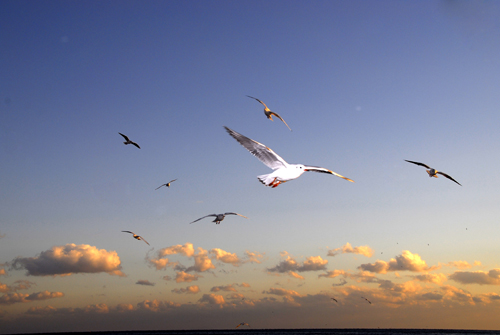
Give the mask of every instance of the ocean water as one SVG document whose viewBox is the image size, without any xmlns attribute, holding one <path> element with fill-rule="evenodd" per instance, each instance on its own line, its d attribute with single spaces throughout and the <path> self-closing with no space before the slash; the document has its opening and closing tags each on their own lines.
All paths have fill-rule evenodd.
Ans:
<svg viewBox="0 0 500 335">
<path fill-rule="evenodd" d="M 500 331 L 484 330 L 463 330 L 441 329 L 247 329 L 240 328 L 232 330 L 193 330 L 171 331 L 128 331 L 106 332 L 92 332 L 92 334 L 107 335 L 195 335 L 326 335 L 330 334 L 337 335 L 375 335 L 379 334 L 396 335 L 437 335 L 441 334 L 454 335 L 452 334 L 461 335 L 500 334 Z"/>
</svg>

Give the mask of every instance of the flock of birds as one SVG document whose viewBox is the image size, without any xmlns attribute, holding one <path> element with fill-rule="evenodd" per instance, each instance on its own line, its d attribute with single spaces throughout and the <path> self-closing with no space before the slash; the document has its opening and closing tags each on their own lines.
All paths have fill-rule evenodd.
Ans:
<svg viewBox="0 0 500 335">
<path fill-rule="evenodd" d="M 274 170 L 272 173 L 257 176 L 258 180 L 266 186 L 274 188 L 285 182 L 298 178 L 305 172 L 310 171 L 331 174 L 351 182 L 355 182 L 354 181 L 337 173 L 323 167 L 311 166 L 300 164 L 289 164 L 286 161 L 267 146 L 249 138 L 225 126 L 225 131 L 265 165 Z M 449 175 L 430 167 L 423 163 L 407 160 L 404 161 L 425 167 L 429 177 L 438 178 L 439 174 L 451 180 L 461 186 L 461 184 Z M 272 117 L 275 116 L 285 124 L 291 132 L 291 129 L 282 117 L 278 114 L 270 110 L 264 102 L 254 97 L 246 95 L 248 97 L 254 99 L 264 106 L 264 113 L 269 120 L 273 121 Z M 226 215 L 236 215 L 249 219 L 245 216 L 234 212 L 227 212 L 220 214 L 209 214 L 189 223 L 193 223 L 199 221 L 207 217 L 216 217 L 212 222 L 219 224 L 224 219 Z M 133 145 L 140 149 L 140 147 L 137 143 L 130 140 L 126 135 L 119 133 L 125 140 L 124 145 Z M 132 234 L 135 239 L 142 240 L 149 245 L 149 243 L 142 237 L 130 231 L 121 231 Z M 166 183 L 161 185 L 154 190 L 157 190 L 164 186 L 169 188 L 171 183 L 178 179 L 174 179 Z M 364 299 L 371 304 L 365 297 Z"/>
</svg>

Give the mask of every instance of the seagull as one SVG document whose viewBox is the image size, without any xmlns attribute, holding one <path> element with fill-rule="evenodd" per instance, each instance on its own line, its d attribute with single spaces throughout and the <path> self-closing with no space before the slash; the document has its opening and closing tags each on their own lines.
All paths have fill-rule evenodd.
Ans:
<svg viewBox="0 0 500 335">
<path fill-rule="evenodd" d="M 170 187 L 170 183 L 171 183 L 177 180 L 178 179 L 173 179 L 175 180 L 172 180 L 165 184 L 163 184 L 157 188 L 154 190 L 156 190 L 162 187 L 163 186 Z"/>
<path fill-rule="evenodd" d="M 260 182 L 267 186 L 274 188 L 280 184 L 297 178 L 302 175 L 306 171 L 311 171 L 332 174 L 349 181 L 354 183 L 354 181 L 330 170 L 320 167 L 312 166 L 308 166 L 300 164 L 289 164 L 272 150 L 265 145 L 255 141 L 224 126 L 227 132 L 264 164 L 275 171 L 273 173 L 264 175 L 257 176 Z"/>
<path fill-rule="evenodd" d="M 366 298 L 364 297 L 360 297 L 365 300 L 369 303 L 371 304 L 373 303 Z"/>
<path fill-rule="evenodd" d="M 226 212 L 228 213 L 220 214 L 210 214 L 200 218 L 192 222 L 190 222 L 190 224 L 198 221 L 204 218 L 211 216 L 215 217 L 215 219 L 211 222 L 215 222 L 216 224 L 220 224 L 220 222 L 224 219 L 226 215 L 237 215 L 248 219 L 247 217 L 237 213 L 231 212 Z"/>
<path fill-rule="evenodd" d="M 251 326 L 247 323 L 243 322 L 239 323 L 235 328 L 238 328 L 240 326 L 245 326 L 245 325 L 250 327 Z"/>
<path fill-rule="evenodd" d="M 134 233 L 130 231 L 121 231 L 124 232 L 128 233 L 133 234 L 133 238 L 137 239 L 138 240 L 143 240 L 146 244 L 150 245 L 145 239 L 138 235 L 137 235 Z"/>
<path fill-rule="evenodd" d="M 449 179 L 453 181 L 459 185 L 462 186 L 461 184 L 457 182 L 457 181 L 447 174 L 444 173 L 436 170 L 437 169 L 432 168 L 425 164 L 417 162 L 406 160 L 404 161 L 415 164 L 421 166 L 422 166 L 429 170 L 426 170 L 429 176 L 429 177 L 433 177 L 438 178 L 437 174 L 440 174 Z"/>
<path fill-rule="evenodd" d="M 125 135 L 121 133 L 119 133 L 120 135 L 124 137 L 125 141 L 126 142 L 122 142 L 126 145 L 131 144 L 135 146 L 140 149 L 140 146 L 136 143 L 132 141 Z"/>
<path fill-rule="evenodd" d="M 268 119 L 269 119 L 272 121 L 273 121 L 272 117 L 273 115 L 277 117 L 279 119 L 287 126 L 290 131 L 292 131 L 290 128 L 281 116 L 276 113 L 271 111 L 264 102 L 254 97 L 248 96 L 247 94 L 247 97 L 254 99 L 261 103 L 265 107 L 264 112 Z"/>
<path fill-rule="evenodd" d="M 332 297 L 331 300 L 332 300 L 338 303 L 337 299 L 336 299 Z"/>
</svg>

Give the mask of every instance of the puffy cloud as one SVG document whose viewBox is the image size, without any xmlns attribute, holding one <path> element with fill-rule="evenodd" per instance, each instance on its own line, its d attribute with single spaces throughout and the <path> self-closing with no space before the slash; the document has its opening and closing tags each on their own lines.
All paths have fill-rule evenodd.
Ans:
<svg viewBox="0 0 500 335">
<path fill-rule="evenodd" d="M 97 249 L 95 246 L 85 245 L 66 244 L 65 246 L 54 246 L 49 250 L 41 252 L 39 256 L 27 258 L 18 257 L 12 261 L 11 266 L 15 269 L 27 269 L 27 275 L 38 276 L 70 275 L 77 273 L 97 273 L 104 272 L 113 275 L 125 276 L 120 270 L 121 268 L 120 259 L 115 251 L 109 251 L 102 249 Z"/>
<path fill-rule="evenodd" d="M 359 254 L 367 257 L 371 257 L 373 255 L 374 251 L 368 246 L 363 246 L 355 247 L 353 248 L 350 243 L 346 243 L 344 246 L 331 250 L 329 250 L 327 256 L 335 256 L 339 254 L 350 253 Z"/>
<path fill-rule="evenodd" d="M 233 266 L 237 266 L 241 265 L 241 261 L 235 253 L 230 253 L 221 249 L 217 248 L 215 248 L 210 250 L 210 253 L 215 259 L 224 263 L 232 264 Z"/>
<path fill-rule="evenodd" d="M 423 272 L 430 271 L 436 269 L 436 267 L 428 267 L 425 261 L 417 254 L 412 254 L 410 251 L 406 250 L 402 254 L 393 259 L 388 262 L 378 260 L 374 263 L 363 264 L 358 267 L 358 269 L 371 272 L 380 273 L 386 273 L 389 271 L 402 271 Z"/>
<path fill-rule="evenodd" d="M 452 286 L 446 285 L 440 288 L 445 293 L 445 297 L 451 300 L 454 300 L 463 303 L 475 304 L 474 303 L 473 295 L 466 291 Z"/>
<path fill-rule="evenodd" d="M 302 276 L 295 272 L 291 271 L 287 273 L 289 274 L 289 275 L 297 279 L 304 280 L 305 280 L 305 277 Z"/>
<path fill-rule="evenodd" d="M 176 254 L 181 254 L 187 257 L 191 257 L 195 254 L 194 248 L 192 243 L 186 243 L 183 245 L 177 245 L 161 249 L 158 253 L 159 258 L 169 255 Z"/>
<path fill-rule="evenodd" d="M 109 313 L 109 309 L 107 305 L 103 303 L 101 303 L 99 304 L 89 305 L 84 308 L 84 312 L 87 313 L 93 313 L 104 314 Z"/>
<path fill-rule="evenodd" d="M 1 270 L 0 268 L 0 276 L 7 275 L 6 270 L 2 268 Z"/>
<path fill-rule="evenodd" d="M 61 292 L 57 292 L 41 291 L 43 292 L 38 292 L 30 294 L 25 294 L 13 293 L 5 294 L 0 297 L 0 304 L 8 305 L 16 303 L 25 303 L 29 302 L 49 299 L 62 297 L 65 295 Z"/>
<path fill-rule="evenodd" d="M 4 293 L 7 292 L 14 292 L 19 290 L 30 289 L 32 285 L 36 285 L 35 283 L 25 280 L 18 280 L 13 283 L 16 285 L 8 285 L 0 283 L 0 292 Z"/>
<path fill-rule="evenodd" d="M 198 278 L 203 277 L 201 276 L 196 274 L 192 275 L 187 273 L 183 271 L 179 272 L 177 272 L 176 277 L 176 279 L 175 279 L 177 283 L 184 282 L 190 282 L 198 280 Z"/>
<path fill-rule="evenodd" d="M 151 282 L 148 280 L 139 280 L 135 283 L 138 285 L 153 286 L 156 284 L 152 282 Z"/>
<path fill-rule="evenodd" d="M 324 274 L 322 274 L 318 275 L 318 278 L 324 277 L 327 278 L 334 278 L 340 276 L 344 278 L 348 278 L 356 280 L 358 282 L 364 282 L 368 283 L 377 282 L 378 279 L 371 273 L 363 271 L 358 273 L 353 274 L 343 270 L 334 270 L 332 271 L 328 271 Z M 341 284 L 343 285 L 346 283 L 344 282 Z"/>
<path fill-rule="evenodd" d="M 132 304 L 122 303 L 118 303 L 120 304 L 116 305 L 115 310 L 118 312 L 125 312 L 134 310 L 134 306 Z"/>
<path fill-rule="evenodd" d="M 320 256 L 312 256 L 307 258 L 302 265 L 286 253 L 282 253 L 282 256 L 286 256 L 286 259 L 280 262 L 279 264 L 272 268 L 268 268 L 267 271 L 272 272 L 285 273 L 289 272 L 290 273 L 297 271 L 298 272 L 313 271 L 326 270 L 327 260 L 323 260 Z M 303 278 L 304 277 L 297 275 L 295 272 L 295 277 Z"/>
<path fill-rule="evenodd" d="M 292 290 L 288 290 L 281 288 L 271 288 L 267 291 L 263 291 L 262 293 L 267 294 L 271 294 L 281 296 L 299 296 L 301 295 L 297 292 Z"/>
<path fill-rule="evenodd" d="M 215 294 L 204 294 L 199 300 L 200 303 L 206 303 L 216 305 L 223 305 L 225 302 L 223 296 Z"/>
<path fill-rule="evenodd" d="M 250 284 L 243 282 L 245 283 L 238 284 L 238 286 L 247 288 L 251 287 Z"/>
<path fill-rule="evenodd" d="M 491 285 L 500 285 L 500 270 L 498 267 L 497 269 L 493 269 L 488 272 L 478 271 L 466 272 L 468 271 L 457 271 L 449 276 L 449 279 L 456 281 L 463 284 L 468 284 Z"/>
<path fill-rule="evenodd" d="M 194 286 L 188 286 L 185 288 L 178 289 L 174 289 L 170 292 L 181 294 L 184 293 L 191 294 L 195 294 L 200 292 L 200 290 L 198 286 L 196 285 L 192 285 Z"/>
<path fill-rule="evenodd" d="M 232 291 L 236 292 L 237 290 L 232 286 L 234 285 L 226 285 L 224 286 L 218 286 L 212 287 L 210 291 L 212 292 L 227 291 Z"/>
<path fill-rule="evenodd" d="M 155 299 L 151 301 L 149 300 L 145 300 L 137 304 L 138 308 L 144 310 L 152 311 L 154 312 L 167 311 L 177 307 L 178 307 L 182 306 L 180 304 L 169 301 L 159 301 Z"/>
<path fill-rule="evenodd" d="M 259 264 L 261 263 L 264 256 L 264 253 L 260 253 L 256 252 L 245 251 L 245 254 L 247 258 L 246 262 Z"/>
<path fill-rule="evenodd" d="M 440 284 L 445 281 L 447 280 L 447 278 L 444 274 L 440 273 L 438 274 L 425 274 L 413 276 L 416 280 L 423 282 L 438 284 Z"/>
<path fill-rule="evenodd" d="M 195 261 L 195 265 L 190 267 L 186 270 L 187 272 L 192 271 L 199 272 L 203 272 L 215 268 L 211 260 L 208 256 L 208 252 L 201 248 L 197 248 L 198 252 L 197 254 L 193 256 Z"/>
</svg>

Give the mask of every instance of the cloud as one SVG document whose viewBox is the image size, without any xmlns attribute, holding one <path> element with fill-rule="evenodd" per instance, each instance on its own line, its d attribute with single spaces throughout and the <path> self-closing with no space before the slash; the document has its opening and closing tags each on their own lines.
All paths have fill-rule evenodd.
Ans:
<svg viewBox="0 0 500 335">
<path fill-rule="evenodd" d="M 481 264 L 482 263 L 478 261 L 474 261 L 473 265 L 470 264 L 466 261 L 452 261 L 454 262 L 449 262 L 445 264 L 441 265 L 443 266 L 450 267 L 455 267 L 461 269 L 466 269 L 470 268 L 474 266 L 480 266 Z"/>
<path fill-rule="evenodd" d="M 18 257 L 11 262 L 11 267 L 17 270 L 22 269 L 27 270 L 27 275 L 40 276 L 69 275 L 79 273 L 99 273 L 103 272 L 112 275 L 116 275 L 125 276 L 120 270 L 121 268 L 120 259 L 115 251 L 107 251 L 103 249 L 97 249 L 95 246 L 85 245 L 66 244 L 65 246 L 54 246 L 49 250 L 41 252 L 37 257 L 24 258 Z"/>
<path fill-rule="evenodd" d="M 139 280 L 135 283 L 138 285 L 153 286 L 156 284 L 152 282 L 151 282 L 148 280 Z"/>
<path fill-rule="evenodd" d="M 184 282 L 188 282 L 197 281 L 198 279 L 199 278 L 203 276 L 201 276 L 196 274 L 192 275 L 187 273 L 183 271 L 179 272 L 177 272 L 176 277 L 176 279 L 175 279 L 177 283 Z"/>
<path fill-rule="evenodd" d="M 210 291 L 212 292 L 227 291 L 232 291 L 236 292 L 237 290 L 232 286 L 234 285 L 226 285 L 224 286 L 218 286 L 212 287 Z"/>
<path fill-rule="evenodd" d="M 0 304 L 7 305 L 18 303 L 25 303 L 29 302 L 49 299 L 62 297 L 65 295 L 61 292 L 57 292 L 41 291 L 43 292 L 38 292 L 30 294 L 25 294 L 13 293 L 5 294 L 0 297 Z"/>
<path fill-rule="evenodd" d="M 190 294 L 195 294 L 200 292 L 200 290 L 198 286 L 194 285 L 192 286 L 188 286 L 185 288 L 177 289 L 173 289 L 171 292 L 179 294 L 185 293 Z"/>
<path fill-rule="evenodd" d="M 137 304 L 138 308 L 144 310 L 153 311 L 151 312 L 167 311 L 181 306 L 180 304 L 169 301 L 159 301 L 155 299 L 151 301 L 149 300 L 145 300 Z"/>
<path fill-rule="evenodd" d="M 222 295 L 212 294 L 204 294 L 199 300 L 200 303 L 206 303 L 214 305 L 218 305 L 222 307 L 221 304 L 222 306 L 225 302 L 225 301 Z"/>
<path fill-rule="evenodd" d="M 2 268 L 1 270 L 0 268 L 0 276 L 7 275 L 7 274 L 6 270 Z"/>
<path fill-rule="evenodd" d="M 271 288 L 267 291 L 263 291 L 262 293 L 267 294 L 269 294 L 281 296 L 299 296 L 301 295 L 297 292 L 292 290 L 288 290 L 281 288 Z"/>
<path fill-rule="evenodd" d="M 457 271 L 449 276 L 449 280 L 450 279 L 463 284 L 468 284 L 491 285 L 500 285 L 500 268 L 496 268 L 491 270 L 487 272 L 479 271 L 474 271 L 470 272 L 464 271 Z"/>
<path fill-rule="evenodd" d="M 320 256 L 314 256 L 308 257 L 304 263 L 300 264 L 294 259 L 285 252 L 281 254 L 287 258 L 279 263 L 279 264 L 272 268 L 267 269 L 268 272 L 288 273 L 295 277 L 303 279 L 303 277 L 294 272 L 317 271 L 322 270 L 326 270 L 327 260 L 323 260 Z"/>
<path fill-rule="evenodd" d="M 441 283 L 447 280 L 447 278 L 444 274 L 440 273 L 441 274 L 427 274 L 412 276 L 417 280 L 423 282 L 438 284 L 443 284 Z"/>
<path fill-rule="evenodd" d="M 412 254 L 410 251 L 406 250 L 402 254 L 393 259 L 388 262 L 378 260 L 374 263 L 362 264 L 357 268 L 362 270 L 377 273 L 386 273 L 389 271 L 402 271 L 423 272 L 430 271 L 435 269 L 438 267 L 428 267 L 425 261 L 421 259 L 418 254 Z"/>
<path fill-rule="evenodd" d="M 374 251 L 368 246 L 363 246 L 355 247 L 353 248 L 350 243 L 346 243 L 344 246 L 331 250 L 329 250 L 327 256 L 335 256 L 339 254 L 350 253 L 359 254 L 367 257 L 371 257 L 373 255 Z"/>
<path fill-rule="evenodd" d="M 18 280 L 13 283 L 16 285 L 8 285 L 0 283 L 0 292 L 4 293 L 7 292 L 14 292 L 19 290 L 23 290 L 31 288 L 32 285 L 36 285 L 35 283 L 25 280 Z"/>
<path fill-rule="evenodd" d="M 215 248 L 210 250 L 210 253 L 215 259 L 224 263 L 232 264 L 234 266 L 238 266 L 242 263 L 238 257 L 235 253 L 230 253 L 221 249 L 217 248 Z"/>
</svg>

